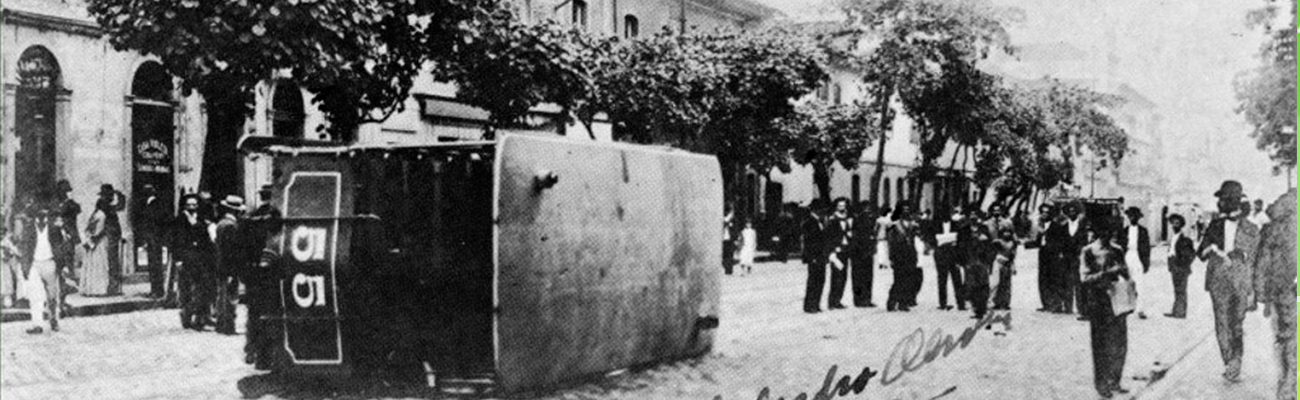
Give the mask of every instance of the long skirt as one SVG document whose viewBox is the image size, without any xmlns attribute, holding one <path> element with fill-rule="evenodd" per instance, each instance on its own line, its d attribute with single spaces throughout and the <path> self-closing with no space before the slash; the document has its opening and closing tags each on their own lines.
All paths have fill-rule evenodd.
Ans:
<svg viewBox="0 0 1300 400">
<path fill-rule="evenodd" d="M 110 258 L 110 250 L 102 240 L 95 246 L 87 251 L 83 263 L 80 290 L 81 294 L 87 296 L 106 296 L 118 294 L 113 292 Z"/>
</svg>

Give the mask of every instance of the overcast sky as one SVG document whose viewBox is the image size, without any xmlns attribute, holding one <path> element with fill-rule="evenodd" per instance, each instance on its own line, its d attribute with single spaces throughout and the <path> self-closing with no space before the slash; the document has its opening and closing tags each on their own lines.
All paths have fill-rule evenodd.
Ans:
<svg viewBox="0 0 1300 400">
<path fill-rule="evenodd" d="M 1254 56 L 1263 40 L 1262 34 L 1245 27 L 1245 12 L 1264 4 L 1263 0 L 993 0 L 997 4 L 1021 8 L 1025 13 L 1026 20 L 1011 27 L 1012 41 L 1018 44 L 1065 42 L 1083 50 L 1095 65 L 1114 65 L 1111 76 L 1141 92 L 1156 104 L 1165 121 L 1159 132 L 1168 147 L 1167 154 L 1195 154 L 1196 165 L 1180 165 L 1171 162 L 1163 171 L 1174 182 L 1191 182 L 1207 199 L 1188 199 L 1205 202 L 1223 179 L 1241 179 L 1251 197 L 1275 197 L 1286 189 L 1286 177 L 1272 177 L 1266 155 L 1255 149 L 1253 140 L 1247 137 L 1250 128 L 1234 110 L 1236 103 L 1232 82 L 1238 74 L 1259 64 Z M 826 0 L 756 0 L 780 10 L 794 20 L 834 19 L 839 17 Z"/>
</svg>

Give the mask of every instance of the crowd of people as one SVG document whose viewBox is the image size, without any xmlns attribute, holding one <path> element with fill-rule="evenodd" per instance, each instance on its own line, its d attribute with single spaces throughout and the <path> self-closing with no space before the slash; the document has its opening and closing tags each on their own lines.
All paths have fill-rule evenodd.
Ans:
<svg viewBox="0 0 1300 400">
<path fill-rule="evenodd" d="M 890 312 L 907 312 L 918 306 L 917 297 L 925 281 L 919 265 L 922 253 L 934 255 L 939 310 L 973 311 L 972 318 L 982 318 L 991 309 L 1010 309 L 1012 291 L 1011 281 L 1020 240 L 1014 223 L 1002 207 L 992 206 L 987 213 L 977 212 L 968 215 L 960 205 L 942 210 L 932 215 L 928 210 L 918 214 L 909 202 L 900 202 L 893 207 L 876 210 L 863 204 L 852 206 L 847 198 L 838 198 L 831 202 L 814 200 L 803 218 L 798 235 L 787 235 L 783 241 L 802 243 L 802 260 L 809 270 L 803 310 L 808 313 L 821 313 L 822 292 L 828 278 L 830 282 L 826 300 L 829 309 L 843 309 L 846 286 L 851 282 L 852 304 L 856 307 L 867 308 L 878 307 L 873 298 L 874 269 L 892 268 L 894 281 L 885 298 L 885 308 Z"/>
<path fill-rule="evenodd" d="M 150 297 L 179 306 L 182 328 L 202 331 L 209 326 L 221 334 L 236 335 L 235 309 L 240 297 L 240 283 L 244 285 L 244 299 L 249 309 L 247 361 L 254 363 L 255 347 L 269 344 L 260 320 L 273 307 L 276 254 L 281 221 L 281 212 L 270 203 L 271 189 L 265 186 L 259 193 L 263 204 L 249 213 L 241 196 L 229 195 L 216 202 L 208 193 L 188 194 L 180 199 L 180 212 L 173 215 L 171 203 L 161 198 L 152 186 L 144 187 L 134 209 L 136 213 L 136 244 L 141 248 L 150 277 Z M 33 326 L 26 331 L 31 334 L 44 334 L 46 320 L 50 331 L 58 331 L 60 315 L 68 312 L 65 297 L 74 291 L 86 296 L 111 296 L 123 294 L 123 228 L 118 216 L 127 206 L 127 197 L 108 184 L 102 185 L 98 200 L 83 229 L 77 229 L 81 206 L 67 196 L 73 189 L 65 179 L 56 183 L 54 194 L 26 198 L 0 229 L 0 251 L 4 256 L 5 305 L 26 302 L 31 311 Z M 164 260 L 164 252 L 170 254 L 170 260 Z"/>
<path fill-rule="evenodd" d="M 888 312 L 907 312 L 918 306 L 917 296 L 925 280 L 918 263 L 922 253 L 933 255 L 939 310 L 971 310 L 971 318 L 981 319 L 991 310 L 1010 310 L 1017 251 L 1037 248 L 1039 312 L 1072 315 L 1090 324 L 1094 364 L 1094 387 L 1104 398 L 1129 392 L 1119 384 L 1127 351 L 1127 316 L 1145 319 L 1159 307 L 1137 289 L 1154 290 L 1160 283 L 1149 282 L 1153 242 L 1140 208 L 1111 208 L 1088 215 L 1078 200 L 1040 205 L 1037 220 L 1026 230 L 1024 217 L 1010 218 L 1003 207 L 994 205 L 984 212 L 959 205 L 917 215 L 909 202 L 880 210 L 839 197 L 833 201 L 813 200 L 804 214 L 785 210 L 775 225 L 774 258 L 784 261 L 784 254 L 801 250 L 807 273 L 803 312 L 820 314 L 823 300 L 830 310 L 845 309 L 848 298 L 854 307 L 878 307 L 873 300 L 874 270 L 891 268 L 894 278 L 884 303 Z M 1289 317 L 1274 318 L 1277 347 L 1283 370 L 1278 397 L 1294 399 L 1294 315 L 1295 277 L 1295 189 L 1264 210 L 1263 200 L 1247 201 L 1241 184 L 1227 180 L 1217 192 L 1218 210 L 1208 221 L 1201 215 L 1168 214 L 1163 222 L 1169 227 L 1167 261 L 1174 298 L 1165 318 L 1186 319 L 1188 307 L 1187 284 L 1195 260 L 1204 262 L 1218 340 L 1225 366 L 1224 378 L 1234 383 L 1240 379 L 1243 317 L 1263 303 L 1266 313 Z M 757 241 L 752 222 L 746 222 L 727 252 L 738 252 L 742 273 L 752 269 Z"/>
<path fill-rule="evenodd" d="M 0 228 L 0 253 L 4 265 L 0 270 L 0 290 L 6 308 L 26 302 L 35 322 L 48 321 L 50 330 L 57 331 L 60 314 L 66 311 L 65 297 L 77 291 L 87 296 L 107 296 L 120 294 L 123 277 L 121 248 L 123 231 L 118 215 L 126 207 L 126 196 L 107 183 L 101 186 L 96 203 L 83 230 L 78 227 L 81 205 L 69 197 L 73 189 L 67 180 L 59 180 L 44 196 L 22 198 Z M 27 331 L 34 334 L 43 333 L 45 328 L 38 324 Z"/>
</svg>

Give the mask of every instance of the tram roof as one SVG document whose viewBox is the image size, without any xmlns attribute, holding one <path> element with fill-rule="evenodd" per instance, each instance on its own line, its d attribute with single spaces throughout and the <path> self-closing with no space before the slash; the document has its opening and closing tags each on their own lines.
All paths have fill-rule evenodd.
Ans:
<svg viewBox="0 0 1300 400">
<path fill-rule="evenodd" d="M 497 141 L 459 141 L 417 144 L 365 143 L 343 145 L 336 142 L 310 140 L 295 138 L 272 137 L 263 136 L 243 136 L 236 147 L 241 151 L 249 153 L 276 154 L 339 154 L 374 151 L 439 151 L 474 150 L 493 147 Z"/>
</svg>

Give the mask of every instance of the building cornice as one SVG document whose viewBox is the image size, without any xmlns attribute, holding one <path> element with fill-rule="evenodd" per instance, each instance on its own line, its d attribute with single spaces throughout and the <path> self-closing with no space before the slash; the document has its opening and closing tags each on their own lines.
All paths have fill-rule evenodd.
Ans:
<svg viewBox="0 0 1300 400">
<path fill-rule="evenodd" d="M 97 38 L 105 32 L 102 28 L 93 22 L 89 21 L 56 16 L 7 8 L 2 8 L 0 12 L 0 19 L 3 23 L 29 27 L 42 30 L 53 30 L 71 34 Z"/>
</svg>

